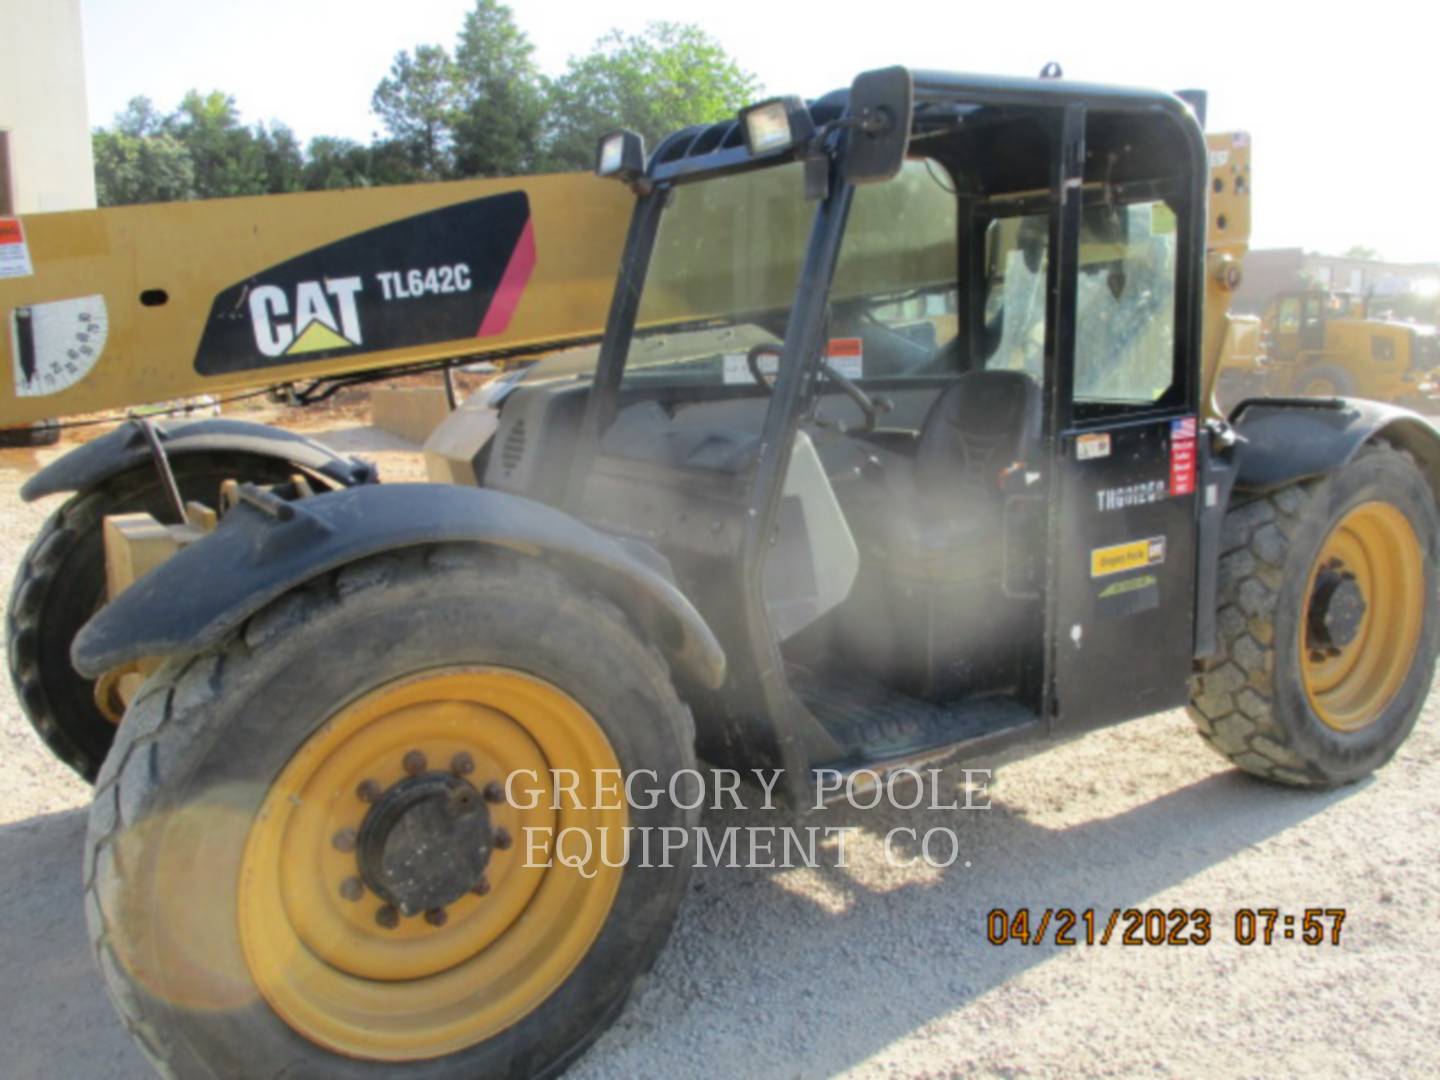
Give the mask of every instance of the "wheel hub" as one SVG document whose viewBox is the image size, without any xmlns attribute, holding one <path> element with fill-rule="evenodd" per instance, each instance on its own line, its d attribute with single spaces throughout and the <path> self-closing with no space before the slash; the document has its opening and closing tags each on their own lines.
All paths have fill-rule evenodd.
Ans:
<svg viewBox="0 0 1440 1080">
<path fill-rule="evenodd" d="M 447 772 L 429 772 L 402 779 L 383 792 L 366 814 L 359 831 L 356 851 L 361 878 L 369 889 L 408 916 L 424 911 L 441 910 L 467 893 L 482 880 L 495 843 L 485 798 L 469 781 Z"/>
<path fill-rule="evenodd" d="M 1319 650 L 1342 649 L 1354 640 L 1362 624 L 1367 607 L 1363 593 L 1354 575 L 1346 570 L 1336 561 L 1317 574 L 1309 607 L 1308 631 L 1310 648 Z"/>
</svg>

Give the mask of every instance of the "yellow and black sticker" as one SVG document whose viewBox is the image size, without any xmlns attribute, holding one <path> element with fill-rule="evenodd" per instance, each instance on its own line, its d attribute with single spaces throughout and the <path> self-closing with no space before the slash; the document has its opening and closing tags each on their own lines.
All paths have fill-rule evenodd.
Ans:
<svg viewBox="0 0 1440 1080">
<path fill-rule="evenodd" d="M 1132 541 L 1091 550 L 1091 578 L 1098 578 L 1163 563 L 1165 556 L 1165 536 Z"/>
</svg>

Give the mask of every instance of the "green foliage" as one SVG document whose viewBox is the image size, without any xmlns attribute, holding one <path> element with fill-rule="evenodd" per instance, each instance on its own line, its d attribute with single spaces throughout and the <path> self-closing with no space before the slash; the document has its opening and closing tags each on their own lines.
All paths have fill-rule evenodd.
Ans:
<svg viewBox="0 0 1440 1080">
<path fill-rule="evenodd" d="M 535 66 L 533 44 L 516 24 L 511 9 L 499 0 L 477 0 L 461 25 L 453 54 L 441 45 L 425 44 L 398 53 L 370 102 L 386 131 L 368 146 L 347 139 L 316 137 L 303 152 L 293 132 L 282 123 L 242 125 L 234 98 L 219 91 L 188 93 L 174 112 L 162 115 L 146 97 L 134 98 L 108 129 L 98 128 L 93 135 L 99 201 L 105 206 L 136 202 L 344 188 L 591 167 L 597 136 L 618 126 L 640 131 L 651 147 L 669 130 L 725 118 L 759 93 L 758 83 L 712 38 L 696 26 L 661 22 L 634 36 L 612 31 L 554 81 L 546 79 Z"/>
<path fill-rule="evenodd" d="M 264 172 L 264 191 L 268 193 L 293 192 L 303 190 L 305 162 L 301 147 L 293 132 L 285 124 L 275 123 L 268 129 L 262 124 L 255 128 L 255 140 Z"/>
<path fill-rule="evenodd" d="M 527 36 L 515 25 L 511 9 L 495 0 L 479 0 L 462 25 L 455 55 L 454 171 L 458 176 L 504 176 L 533 171 L 538 161 L 547 105 L 544 82 L 533 60 L 534 49 Z"/>
<path fill-rule="evenodd" d="M 306 151 L 306 159 L 303 169 L 303 186 L 305 190 L 331 190 L 369 186 L 370 172 L 370 149 L 350 140 L 324 136 L 311 139 Z"/>
<path fill-rule="evenodd" d="M 453 132 L 457 112 L 455 68 L 448 53 L 442 46 L 420 45 L 412 52 L 402 51 L 395 56 L 389 75 L 377 86 L 372 99 L 372 109 L 382 120 L 395 143 L 404 150 L 419 179 L 436 180 L 451 175 Z"/>
<path fill-rule="evenodd" d="M 263 193 L 265 189 L 265 163 L 254 133 L 240 124 L 234 99 L 216 90 L 203 96 L 193 89 L 185 97 L 176 113 L 166 119 L 165 126 L 187 149 L 194 164 L 196 193 L 198 198 L 208 198 Z"/>
<path fill-rule="evenodd" d="M 598 135 L 613 127 L 627 127 L 642 134 L 651 149 L 664 134 L 686 125 L 716 121 L 734 115 L 738 108 L 759 93 L 757 78 L 743 70 L 712 37 L 696 26 L 658 21 L 640 35 L 625 35 L 616 30 L 599 41 L 591 54 L 571 60 L 568 70 L 550 86 L 551 128 L 547 142 L 547 168 L 582 169 L 591 168 Z"/>
<path fill-rule="evenodd" d="M 99 205 L 108 206 L 145 202 L 296 191 L 303 187 L 303 156 L 292 132 L 282 124 L 249 128 L 240 123 L 233 98 L 217 91 L 204 95 L 191 90 L 174 113 L 162 116 L 147 98 L 134 98 L 116 118 L 112 130 L 98 129 L 92 136 Z"/>
<path fill-rule="evenodd" d="M 184 146 L 171 135 L 163 133 L 147 136 L 137 136 L 120 131 L 108 132 L 101 130 L 93 135 L 93 145 L 99 206 L 108 206 L 189 199 L 195 197 L 193 162 Z"/>
<path fill-rule="evenodd" d="M 1346 250 L 1342 255 L 1343 258 L 1359 260 L 1375 261 L 1379 260 L 1380 256 L 1377 250 L 1371 247 L 1360 245 L 1355 245 Z"/>
</svg>

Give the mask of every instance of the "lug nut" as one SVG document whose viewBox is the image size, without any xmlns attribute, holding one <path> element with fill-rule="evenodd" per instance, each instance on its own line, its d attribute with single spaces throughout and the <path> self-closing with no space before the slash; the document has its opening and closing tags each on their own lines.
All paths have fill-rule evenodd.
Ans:
<svg viewBox="0 0 1440 1080">
<path fill-rule="evenodd" d="M 426 911 L 424 915 L 426 922 L 433 926 L 438 927 L 444 926 L 449 918 L 444 908 L 433 908 Z"/>
<path fill-rule="evenodd" d="M 451 769 L 455 775 L 463 777 L 473 772 L 475 767 L 473 760 L 469 754 L 463 751 L 455 754 L 451 761 Z"/>
<path fill-rule="evenodd" d="M 344 828 L 335 833 L 332 839 L 332 843 L 336 850 L 345 853 L 354 852 L 357 842 L 357 835 L 354 829 Z"/>
<path fill-rule="evenodd" d="M 491 781 L 485 785 L 483 792 L 483 796 L 487 802 L 494 803 L 498 803 L 503 801 L 505 796 L 503 785 L 498 781 Z"/>
<path fill-rule="evenodd" d="M 356 787 L 356 796 L 365 803 L 373 803 L 377 801 L 382 793 L 379 783 L 372 779 L 365 779 Z"/>
<path fill-rule="evenodd" d="M 376 924 L 385 929 L 394 929 L 399 924 L 399 913 L 393 905 L 387 904 L 379 908 L 375 914 Z"/>
<path fill-rule="evenodd" d="M 1322 650 L 1314 649 L 1310 652 L 1309 657 L 1312 662 L 1321 662 L 1326 659 L 1326 653 Z"/>
<path fill-rule="evenodd" d="M 510 834 L 507 829 L 501 827 L 494 830 L 492 841 L 495 848 L 499 850 L 507 850 L 511 847 L 513 842 Z"/>
<path fill-rule="evenodd" d="M 348 901 L 357 901 L 363 897 L 364 887 L 360 878 L 352 876 L 344 879 L 339 886 L 339 892 L 342 898 Z"/>
<path fill-rule="evenodd" d="M 476 884 L 472 887 L 471 891 L 474 895 L 483 896 L 489 893 L 491 888 L 487 878 L 482 876 Z"/>
<path fill-rule="evenodd" d="M 411 775 L 417 775 L 425 771 L 427 764 L 426 756 L 420 750 L 410 750 L 403 756 L 402 765 L 405 772 Z"/>
</svg>

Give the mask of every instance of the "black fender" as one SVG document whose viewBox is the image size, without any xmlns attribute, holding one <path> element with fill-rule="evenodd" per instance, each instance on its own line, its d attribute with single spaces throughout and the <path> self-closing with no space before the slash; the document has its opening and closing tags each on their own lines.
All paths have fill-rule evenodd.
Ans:
<svg viewBox="0 0 1440 1080">
<path fill-rule="evenodd" d="M 1295 482 L 1322 476 L 1345 466 L 1368 440 L 1381 437 L 1412 454 L 1440 502 L 1440 429 L 1420 414 L 1396 405 L 1351 398 L 1265 398 L 1244 400 L 1231 414 L 1230 426 L 1210 424 L 1210 440 L 1203 446 L 1200 464 L 1202 503 L 1199 518 L 1195 622 L 1195 656 L 1212 656 L 1216 646 L 1218 567 L 1222 546 L 1223 520 L 1234 492 L 1262 494 Z"/>
<path fill-rule="evenodd" d="M 1294 482 L 1323 475 L 1346 465 L 1369 439 L 1383 437 L 1414 456 L 1440 500 L 1440 432 L 1430 420 L 1402 406 L 1352 398 L 1300 399 L 1252 399 L 1241 403 L 1232 414 L 1231 423 L 1240 440 L 1237 448 L 1235 488 L 1245 492 L 1264 493 Z"/>
<path fill-rule="evenodd" d="M 289 503 L 250 486 L 212 534 L 186 547 L 117 596 L 83 627 L 71 647 L 75 667 L 90 678 L 139 658 L 196 653 L 222 640 L 256 612 L 289 590 L 343 565 L 387 551 L 416 546 L 465 542 L 498 546 L 552 562 L 603 593 L 635 619 L 682 674 L 711 690 L 723 683 L 726 661 L 718 640 L 698 612 L 668 577 L 668 567 L 660 556 L 597 531 L 565 513 L 530 500 L 497 491 L 438 484 L 403 483 L 352 487 Z"/>
<path fill-rule="evenodd" d="M 378 472 L 373 464 L 339 454 L 309 438 L 263 424 L 221 417 L 179 422 L 155 421 L 152 426 L 169 458 L 204 452 L 241 452 L 287 462 L 343 487 L 378 481 Z M 128 422 L 53 461 L 30 478 L 21 488 L 21 498 L 28 502 L 54 493 L 84 490 L 149 461 L 152 454 L 140 426 Z"/>
</svg>

